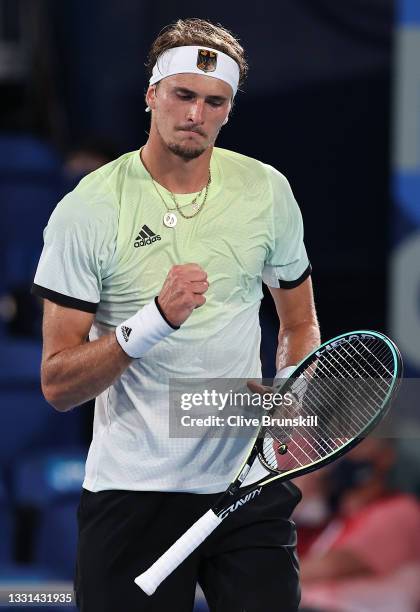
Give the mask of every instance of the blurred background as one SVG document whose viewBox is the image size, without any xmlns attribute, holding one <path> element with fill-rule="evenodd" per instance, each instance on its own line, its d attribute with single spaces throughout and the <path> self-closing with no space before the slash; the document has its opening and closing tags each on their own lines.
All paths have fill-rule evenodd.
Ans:
<svg viewBox="0 0 420 612">
<path fill-rule="evenodd" d="M 84 175 L 125 152 L 139 148 L 146 141 L 149 118 L 143 110 L 147 82 L 144 65 L 149 46 L 163 26 L 181 17 L 199 17 L 222 23 L 240 37 L 248 53 L 250 72 L 244 91 L 237 95 L 235 111 L 217 144 L 274 165 L 288 177 L 304 216 L 306 245 L 312 263 L 316 302 L 324 339 L 350 329 L 369 328 L 388 332 L 403 350 L 406 376 L 415 381 L 420 371 L 420 11 L 418 0 L 264 0 L 252 5 L 237 1 L 208 3 L 118 0 L 0 0 L 0 203 L 2 214 L 0 273 L 0 601 L 10 589 L 71 587 L 76 539 L 76 510 L 92 422 L 91 404 L 61 415 L 45 403 L 39 387 L 42 306 L 29 292 L 42 246 L 42 232 L 55 205 Z M 412 392 L 406 420 L 390 441 L 365 442 L 343 462 L 299 481 L 305 496 L 294 517 L 299 528 L 303 586 L 302 610 L 348 612 L 414 612 L 420 610 L 420 520 L 419 516 L 420 458 L 418 426 L 411 416 L 417 409 L 419 393 Z M 263 330 L 262 357 L 265 376 L 273 375 L 277 322 L 271 300 L 264 299 L 260 316 Z M 207 609 L 198 594 L 196 611 Z"/>
</svg>

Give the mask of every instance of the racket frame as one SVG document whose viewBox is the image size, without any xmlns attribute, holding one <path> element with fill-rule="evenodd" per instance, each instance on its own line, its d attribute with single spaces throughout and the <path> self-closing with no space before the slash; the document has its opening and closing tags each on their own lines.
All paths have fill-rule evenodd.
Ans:
<svg viewBox="0 0 420 612">
<path fill-rule="evenodd" d="M 261 425 L 248 448 L 246 457 L 237 475 L 226 490 L 211 508 L 219 516 L 225 512 L 227 506 L 240 494 L 240 498 L 245 497 L 251 492 L 276 480 L 280 482 L 291 479 L 291 474 L 296 473 L 296 477 L 310 473 L 338 459 L 360 443 L 375 427 L 388 411 L 391 404 L 392 399 L 396 394 L 400 385 L 403 371 L 402 357 L 398 348 L 393 341 L 384 334 L 368 330 L 357 330 L 350 332 L 345 332 L 323 343 L 302 359 L 297 365 L 293 373 L 282 386 L 282 394 L 284 395 L 306 368 L 319 357 L 319 353 L 331 345 L 352 336 L 371 336 L 379 338 L 389 346 L 392 354 L 395 374 L 393 376 L 394 380 L 382 402 L 382 406 L 360 433 L 362 434 L 348 441 L 343 447 L 328 454 L 305 467 L 293 468 L 292 470 L 280 471 L 274 469 L 265 462 L 262 452 L 264 437 L 260 434 L 267 428 Z M 248 485 L 242 485 L 249 472 L 256 457 L 262 465 L 270 474 Z"/>
</svg>

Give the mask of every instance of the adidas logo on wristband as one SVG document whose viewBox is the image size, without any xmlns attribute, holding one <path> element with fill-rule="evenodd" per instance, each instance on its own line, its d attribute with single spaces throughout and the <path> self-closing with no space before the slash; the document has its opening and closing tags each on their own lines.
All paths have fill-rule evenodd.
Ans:
<svg viewBox="0 0 420 612">
<path fill-rule="evenodd" d="M 145 305 L 132 316 L 128 319 L 117 326 L 115 331 L 117 341 L 124 352 L 132 358 L 136 359 L 140 358 L 155 345 L 177 329 L 166 322 L 158 307 L 156 298 L 149 303 Z"/>
<path fill-rule="evenodd" d="M 122 334 L 125 341 L 128 342 L 130 334 L 131 334 L 132 330 L 132 328 L 126 326 L 122 326 L 121 329 Z"/>
</svg>

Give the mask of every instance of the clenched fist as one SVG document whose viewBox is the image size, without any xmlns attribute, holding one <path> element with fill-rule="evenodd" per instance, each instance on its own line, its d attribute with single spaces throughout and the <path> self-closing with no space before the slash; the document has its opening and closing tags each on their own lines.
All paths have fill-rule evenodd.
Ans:
<svg viewBox="0 0 420 612">
<path fill-rule="evenodd" d="M 175 326 L 179 326 L 189 317 L 193 310 L 205 304 L 206 300 L 204 294 L 207 290 L 209 286 L 207 279 L 207 274 L 198 264 L 188 263 L 190 264 L 176 265 L 171 268 L 166 278 L 158 297 L 158 301 L 159 305 L 169 322 Z"/>
</svg>

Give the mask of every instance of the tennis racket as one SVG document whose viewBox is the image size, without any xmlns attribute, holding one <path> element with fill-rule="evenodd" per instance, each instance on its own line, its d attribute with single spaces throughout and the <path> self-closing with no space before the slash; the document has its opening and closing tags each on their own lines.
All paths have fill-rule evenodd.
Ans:
<svg viewBox="0 0 420 612">
<path fill-rule="evenodd" d="M 386 413 L 391 401 L 397 390 L 402 371 L 402 360 L 398 349 L 392 341 L 383 334 L 372 331 L 355 331 L 340 335 L 324 343 L 300 362 L 292 376 L 285 381 L 281 388 L 283 398 L 289 392 L 294 399 L 289 406 L 284 405 L 276 406 L 270 410 L 270 424 L 261 426 L 236 477 L 211 509 L 196 522 L 146 571 L 135 578 L 135 583 L 148 595 L 153 594 L 161 582 L 177 567 L 231 514 L 264 493 L 264 486 L 276 480 L 285 481 L 313 471 L 330 463 L 354 447 L 376 426 Z M 245 479 L 255 461 L 259 461 L 269 473 L 255 483 L 246 485 Z"/>
</svg>

